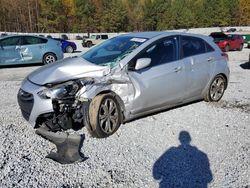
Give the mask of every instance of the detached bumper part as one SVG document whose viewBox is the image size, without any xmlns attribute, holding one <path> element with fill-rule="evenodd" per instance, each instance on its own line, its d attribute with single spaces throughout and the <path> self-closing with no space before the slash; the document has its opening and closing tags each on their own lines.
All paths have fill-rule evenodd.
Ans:
<svg viewBox="0 0 250 188">
<path fill-rule="evenodd" d="M 58 151 L 54 152 L 51 151 L 49 155 L 46 156 L 46 158 L 49 158 L 53 160 L 62 164 L 68 164 L 76 162 L 82 162 L 89 158 L 83 156 L 85 155 L 80 152 L 85 137 L 84 135 L 74 134 L 75 135 L 70 135 L 67 133 L 63 132 L 59 132 L 55 133 L 50 131 L 43 127 L 36 129 L 36 134 L 37 134 L 47 140 L 48 140 L 56 145 L 57 150 Z"/>
<path fill-rule="evenodd" d="M 18 104 L 19 104 L 23 117 L 28 121 L 34 104 L 34 98 L 32 94 L 24 91 L 25 90 L 20 89 L 17 96 L 18 100 Z"/>
</svg>

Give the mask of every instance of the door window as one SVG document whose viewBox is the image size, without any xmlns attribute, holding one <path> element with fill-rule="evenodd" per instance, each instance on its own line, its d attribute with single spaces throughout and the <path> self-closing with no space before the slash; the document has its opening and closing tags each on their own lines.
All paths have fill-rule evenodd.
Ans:
<svg viewBox="0 0 250 188">
<path fill-rule="evenodd" d="M 30 36 L 27 36 L 23 37 L 23 45 L 27 45 L 40 44 L 45 43 L 48 41 L 45 39 L 39 38 Z"/>
<path fill-rule="evenodd" d="M 182 56 L 183 58 L 195 55 L 200 55 L 198 54 L 206 53 L 206 49 L 205 44 L 203 40 L 199 38 L 186 36 L 182 36 L 181 42 L 182 52 Z"/>
<path fill-rule="evenodd" d="M 108 35 L 101 35 L 101 39 L 105 40 L 108 39 Z"/>
<path fill-rule="evenodd" d="M 13 46 L 20 45 L 20 37 L 9 37 L 11 38 L 4 39 L 0 41 L 0 45 L 3 46 Z"/>
<path fill-rule="evenodd" d="M 152 45 L 143 52 L 137 59 L 142 58 L 151 58 L 151 66 L 156 66 L 162 64 L 171 62 L 177 60 L 177 44 L 178 42 L 177 37 L 169 37 L 159 41 Z"/>
</svg>

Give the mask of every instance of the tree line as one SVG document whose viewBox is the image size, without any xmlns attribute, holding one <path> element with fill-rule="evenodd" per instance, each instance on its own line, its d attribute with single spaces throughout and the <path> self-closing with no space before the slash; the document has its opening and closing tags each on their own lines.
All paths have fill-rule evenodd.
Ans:
<svg viewBox="0 0 250 188">
<path fill-rule="evenodd" d="M 0 31 L 17 32 L 90 32 L 115 32 L 138 31 L 149 31 L 173 29 L 201 27 L 214 27 L 237 26 L 250 26 L 250 0 L 27 0 L 23 1 L 19 0 L 0 0 Z"/>
</svg>

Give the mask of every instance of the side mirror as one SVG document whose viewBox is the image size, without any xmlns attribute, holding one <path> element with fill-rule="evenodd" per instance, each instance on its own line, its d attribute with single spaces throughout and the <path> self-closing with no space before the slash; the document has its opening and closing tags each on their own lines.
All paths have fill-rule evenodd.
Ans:
<svg viewBox="0 0 250 188">
<path fill-rule="evenodd" d="M 139 70 L 144 68 L 150 65 L 151 61 L 151 58 L 139 58 L 141 59 L 137 59 L 135 67 L 135 70 Z"/>
</svg>

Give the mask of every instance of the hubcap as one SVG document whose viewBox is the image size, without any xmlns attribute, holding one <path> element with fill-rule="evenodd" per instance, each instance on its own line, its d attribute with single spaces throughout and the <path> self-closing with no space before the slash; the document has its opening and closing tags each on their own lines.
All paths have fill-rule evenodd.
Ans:
<svg viewBox="0 0 250 188">
<path fill-rule="evenodd" d="M 73 51 L 73 49 L 70 45 L 68 48 L 67 46 L 67 51 L 68 53 L 72 53 Z"/>
<path fill-rule="evenodd" d="M 102 102 L 99 112 L 99 123 L 102 130 L 103 131 L 108 134 L 112 133 L 114 131 L 117 126 L 118 122 L 118 111 L 116 103 L 111 99 L 107 99 Z"/>
<path fill-rule="evenodd" d="M 45 58 L 45 63 L 47 64 L 51 63 L 55 61 L 55 57 L 52 55 L 47 55 Z"/>
<path fill-rule="evenodd" d="M 225 86 L 224 79 L 220 77 L 219 77 L 215 79 L 212 84 L 210 88 L 210 95 L 211 99 L 215 101 L 219 100 L 222 96 L 223 95 Z"/>
</svg>

